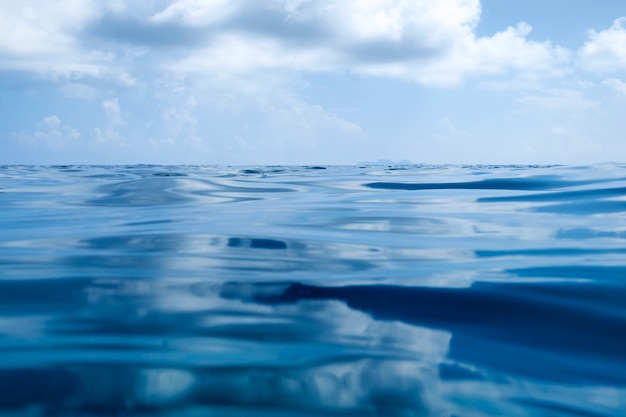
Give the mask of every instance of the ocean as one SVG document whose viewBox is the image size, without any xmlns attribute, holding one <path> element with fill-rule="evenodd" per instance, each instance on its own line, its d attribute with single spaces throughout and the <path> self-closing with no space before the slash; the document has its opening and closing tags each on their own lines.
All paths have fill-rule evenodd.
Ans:
<svg viewBox="0 0 626 417">
<path fill-rule="evenodd" d="M 516 166 L 398 165 L 221 167 L 217 166 L 0 166 L 0 416 L 425 416 L 448 417 L 519 416 L 626 416 L 626 165 L 602 164 L 590 166 Z"/>
</svg>

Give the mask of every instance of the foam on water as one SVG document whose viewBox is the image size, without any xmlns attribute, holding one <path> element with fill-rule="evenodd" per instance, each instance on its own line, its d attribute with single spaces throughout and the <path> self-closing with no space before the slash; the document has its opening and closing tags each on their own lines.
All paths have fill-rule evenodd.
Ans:
<svg viewBox="0 0 626 417">
<path fill-rule="evenodd" d="M 626 166 L 608 164 L 582 167 L 502 166 L 219 167 L 205 166 L 2 166 L 0 173 L 0 415 L 53 415 L 398 416 L 626 416 Z"/>
</svg>

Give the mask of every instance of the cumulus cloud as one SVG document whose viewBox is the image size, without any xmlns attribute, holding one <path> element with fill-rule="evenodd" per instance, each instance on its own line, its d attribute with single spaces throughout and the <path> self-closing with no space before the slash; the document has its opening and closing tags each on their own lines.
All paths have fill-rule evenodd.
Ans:
<svg viewBox="0 0 626 417">
<path fill-rule="evenodd" d="M 541 90 L 550 77 L 559 82 L 574 69 L 573 62 L 591 71 L 620 65 L 620 40 L 625 28 L 622 18 L 604 32 L 590 32 L 589 40 L 572 61 L 570 51 L 548 42 L 532 41 L 530 24 L 513 22 L 498 32 L 479 37 L 477 30 L 481 16 L 481 0 L 205 0 L 161 0 L 146 2 L 63 0 L 56 2 L 29 0 L 1 5 L 0 21 L 7 33 L 0 41 L 0 71 L 29 72 L 55 81 L 66 100 L 58 105 L 74 105 L 73 99 L 93 100 L 82 103 L 102 115 L 102 121 L 88 127 L 75 120 L 67 120 L 84 130 L 84 148 L 111 149 L 117 145 L 120 154 L 129 155 L 128 149 L 151 148 L 166 162 L 176 153 L 182 162 L 194 155 L 193 163 L 222 162 L 225 155 L 233 163 L 301 163 L 315 159 L 336 163 L 372 159 L 372 149 L 388 152 L 375 142 L 380 135 L 372 104 L 328 100 L 334 93 L 319 99 L 317 86 L 323 85 L 332 73 L 332 83 L 377 78 L 401 80 L 429 86 L 448 86 L 475 79 L 494 88 L 523 91 L 522 106 L 583 111 L 597 105 L 575 90 Z M 416 141 L 432 136 L 431 127 L 423 126 L 402 138 L 404 148 L 415 146 Z M 460 117 L 450 114 L 458 128 L 456 136 L 435 126 L 437 136 L 453 138 L 472 131 Z M 335 106 L 363 106 L 350 114 L 335 110 Z M 608 80 L 604 83 L 620 91 L 618 82 Z M 392 113 L 391 108 L 381 111 L 381 120 Z M 41 126 L 24 129 L 45 132 L 43 121 Z M 300 84 L 318 83 L 309 90 Z"/>
<path fill-rule="evenodd" d="M 0 40 L 0 50 L 21 55 L 55 53 L 67 51 L 75 42 L 71 34 L 81 27 L 93 14 L 93 8 L 90 2 L 67 0 L 52 3 L 44 1 L 31 0 L 26 2 L 3 2 L 0 20 L 4 29 L 4 34 Z"/>
<path fill-rule="evenodd" d="M 75 128 L 65 123 L 56 115 L 50 115 L 42 119 L 37 125 L 37 129 L 31 133 L 22 132 L 16 135 L 21 142 L 29 145 L 38 147 L 42 145 L 48 148 L 56 150 L 65 149 L 75 144 L 81 135 Z"/>
<path fill-rule="evenodd" d="M 205 25 L 219 21 L 233 12 L 237 4 L 228 0 L 180 0 L 174 2 L 161 11 L 150 17 L 149 22 L 159 23 L 173 21 L 180 21 L 185 24 L 196 26 Z"/>
<path fill-rule="evenodd" d="M 298 1 L 276 0 L 246 7 L 235 7 L 239 2 L 232 0 L 227 13 L 219 14 L 220 18 L 203 24 L 211 41 L 194 50 L 187 58 L 173 63 L 173 68 L 182 71 L 224 71 L 245 73 L 267 68 L 306 71 L 346 70 L 370 75 L 406 79 L 426 84 L 448 84 L 458 82 L 468 75 L 502 74 L 512 71 L 531 74 L 555 74 L 569 58 L 569 52 L 546 42 L 536 42 L 526 39 L 532 28 L 526 24 L 511 27 L 490 37 L 475 37 L 474 30 L 480 18 L 480 4 L 479 0 L 413 1 L 372 0 L 368 2 L 350 1 Z M 167 13 L 168 23 L 186 26 L 198 26 L 197 20 L 189 21 L 192 11 L 196 11 L 196 2 L 183 0 L 174 4 L 178 13 Z M 211 2 L 211 7 L 225 7 L 225 1 Z M 162 20 L 166 11 L 151 18 Z"/>
<path fill-rule="evenodd" d="M 106 120 L 103 126 L 94 127 L 91 131 L 91 135 L 92 143 L 89 145 L 99 148 L 114 147 L 124 149 L 128 149 L 131 144 L 127 137 L 117 129 L 126 124 L 122 116 L 122 110 L 117 97 L 114 97 L 109 99 L 103 100 L 101 104 Z"/>
<path fill-rule="evenodd" d="M 579 63 L 585 69 L 592 72 L 605 73 L 626 69 L 626 16 L 615 20 L 612 25 L 608 29 L 597 32 L 591 29 L 588 33 L 589 40 L 583 45 L 579 52 Z"/>
<path fill-rule="evenodd" d="M 527 39 L 530 25 L 520 24 L 488 37 L 477 37 L 474 31 L 480 20 L 480 0 L 371 0 L 367 1 L 347 0 L 272 0 L 264 2 L 252 2 L 248 0 L 180 0 L 131 5 L 114 2 L 106 6 L 92 0 L 65 0 L 53 3 L 35 0 L 7 5 L 0 20 L 8 35 L 0 41 L 0 68 L 27 69 L 32 71 L 112 77 L 133 80 L 132 70 L 145 71 L 144 62 L 155 62 L 155 66 L 185 72 L 252 72 L 265 69 L 292 71 L 348 71 L 376 76 L 406 79 L 426 84 L 447 84 L 459 82 L 468 76 L 503 74 L 513 71 L 523 74 L 554 74 L 568 59 L 568 52 L 547 42 L 535 42 Z"/>
<path fill-rule="evenodd" d="M 0 17 L 0 25 L 3 29 L 3 35 L 0 40 L 0 70 L 26 70 L 47 74 L 68 74 L 77 73 L 94 75 L 99 73 L 99 62 L 107 57 L 99 51 L 81 49 L 76 35 L 90 21 L 98 15 L 98 9 L 92 1 L 64 0 L 53 2 L 42 0 L 31 0 L 22 2 L 3 2 Z"/>
<path fill-rule="evenodd" d="M 620 95 L 622 96 L 626 96 L 626 83 L 621 81 L 621 80 L 614 78 L 608 78 L 610 79 L 606 79 L 601 83 L 610 87 Z"/>
<path fill-rule="evenodd" d="M 116 97 L 102 101 L 102 106 L 112 126 L 116 126 L 123 125 L 124 121 L 121 116 L 121 108 L 118 101 L 118 97 Z"/>
</svg>

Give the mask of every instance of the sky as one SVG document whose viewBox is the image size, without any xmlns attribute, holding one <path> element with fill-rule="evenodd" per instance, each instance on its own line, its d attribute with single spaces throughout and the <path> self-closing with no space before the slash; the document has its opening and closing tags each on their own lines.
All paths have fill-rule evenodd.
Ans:
<svg viewBox="0 0 626 417">
<path fill-rule="evenodd" d="M 269 0 L 56 0 L 0 0 L 0 164 L 221 164 L 225 165 L 308 164 L 352 164 L 383 159 L 416 163 L 509 164 L 586 164 L 626 161 L 626 4 L 621 0 Z"/>
</svg>

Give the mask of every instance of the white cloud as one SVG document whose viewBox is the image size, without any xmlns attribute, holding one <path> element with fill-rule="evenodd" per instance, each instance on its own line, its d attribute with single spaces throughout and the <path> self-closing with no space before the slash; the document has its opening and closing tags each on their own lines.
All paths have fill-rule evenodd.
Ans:
<svg viewBox="0 0 626 417">
<path fill-rule="evenodd" d="M 599 32 L 592 30 L 588 31 L 589 40 L 582 47 L 579 52 L 579 65 L 586 70 L 600 73 L 604 73 L 622 70 L 626 69 L 626 17 L 622 17 L 614 21 L 610 28 Z"/>
<path fill-rule="evenodd" d="M 324 2 L 275 0 L 265 7 L 256 5 L 252 8 L 259 18 L 253 23 L 249 18 L 250 10 L 239 6 L 222 24 L 225 29 L 218 32 L 212 32 L 211 42 L 191 52 L 188 58 L 170 63 L 171 67 L 181 71 L 218 71 L 248 73 L 264 69 L 310 71 L 346 70 L 370 75 L 406 79 L 426 84 L 449 84 L 458 82 L 470 75 L 506 74 L 512 71 L 532 77 L 557 75 L 562 71 L 561 66 L 569 61 L 569 51 L 546 42 L 529 41 L 526 37 L 532 28 L 526 24 L 511 27 L 490 37 L 476 37 L 473 31 L 480 18 L 480 4 L 478 0 L 414 1 L 391 0 L 351 1 L 328 1 Z"/>
<path fill-rule="evenodd" d="M 18 2 L 3 2 L 0 6 L 0 25 L 3 29 L 3 35 L 0 39 L 0 70 L 25 71 L 56 79 L 75 79 L 84 77 L 107 78 L 126 86 L 133 86 L 136 82 L 135 78 L 126 71 L 126 66 L 133 67 L 138 63 L 127 57 L 131 52 L 124 49 L 124 39 L 118 37 L 117 42 L 110 44 L 95 39 L 92 33 L 94 27 L 106 17 L 113 15 L 126 19 L 143 19 L 153 11 L 153 7 L 158 4 L 147 3 L 150 7 L 138 5 L 127 5 L 120 1 L 100 2 L 96 0 L 61 0 L 53 2 L 42 0 L 27 0 Z"/>
<path fill-rule="evenodd" d="M 554 46 L 549 42 L 539 42 L 529 41 L 525 38 L 532 31 L 532 27 L 525 23 L 521 23 L 514 27 L 509 27 L 505 31 L 497 33 L 491 37 L 477 38 L 474 45 L 467 45 L 474 47 L 473 56 L 477 73 L 496 73 L 504 69 L 511 69 L 536 73 L 544 73 L 559 69 L 560 65 L 566 63 L 569 58 L 569 53 L 566 49 Z"/>
<path fill-rule="evenodd" d="M 3 35 L 0 39 L 0 51 L 13 53 L 19 55 L 62 53 L 66 52 L 77 42 L 71 35 L 93 17 L 95 9 L 90 1 L 64 0 L 53 2 L 38 0 L 21 2 L 3 2 L 0 17 L 0 22 L 3 28 Z"/>
<path fill-rule="evenodd" d="M 456 83 L 469 76 L 484 76 L 505 75 L 530 79 L 558 76 L 564 72 L 564 65 L 569 61 L 569 52 L 563 48 L 553 46 L 548 42 L 536 42 L 525 39 L 532 29 L 528 24 L 520 24 L 515 27 L 511 27 L 490 37 L 476 38 L 470 31 L 459 31 L 458 38 L 451 47 L 441 49 L 440 53 L 432 58 L 405 62 L 391 62 L 361 67 L 362 71 L 369 74 L 409 79 L 425 84 L 443 85 Z M 507 82 L 512 82 L 510 77 Z"/>
<path fill-rule="evenodd" d="M 129 143 L 126 137 L 116 130 L 112 128 L 104 128 L 96 127 L 91 130 L 91 137 L 93 141 L 90 145 L 94 146 L 97 149 L 116 152 L 123 151 L 127 151 L 129 147 Z"/>
<path fill-rule="evenodd" d="M 476 0 L 443 0 L 436 2 L 427 1 L 381 0 L 360 1 L 356 0 L 333 0 L 324 2 L 280 1 L 274 2 L 286 15 L 287 19 L 302 24 L 316 25 L 335 35 L 335 39 L 347 46 L 381 40 L 385 41 L 398 42 L 400 47 L 405 47 L 410 52 L 410 43 L 420 46 L 438 46 L 449 40 L 456 31 L 474 27 L 477 23 L 480 15 L 480 2 Z M 321 29 L 317 33 L 324 33 Z"/>
<path fill-rule="evenodd" d="M 127 151 L 131 147 L 131 143 L 125 134 L 118 129 L 126 123 L 122 117 L 122 110 L 117 97 L 113 97 L 102 101 L 101 105 L 107 120 L 103 125 L 95 127 L 91 130 L 91 137 L 92 141 L 89 145 L 97 149 L 116 152 L 123 151 Z"/>
<path fill-rule="evenodd" d="M 340 137 L 358 139 L 362 132 L 358 125 L 325 110 L 322 106 L 309 104 L 294 97 L 282 97 L 280 101 L 272 104 L 268 111 L 266 120 L 261 128 L 264 133 L 263 144 L 281 150 L 288 149 L 287 153 L 292 155 L 298 151 L 315 152 L 320 145 L 327 150 L 333 147 L 328 145 L 334 142 L 336 152 L 343 152 L 346 145 L 336 140 Z M 348 140 L 348 148 L 353 150 L 356 143 L 352 140 Z"/>
<path fill-rule="evenodd" d="M 102 106 L 108 118 L 111 125 L 116 126 L 122 125 L 125 123 L 121 116 L 121 108 L 118 101 L 117 97 L 116 97 L 102 101 Z"/>
<path fill-rule="evenodd" d="M 92 0 L 61 0 L 53 2 L 42 0 L 30 0 L 17 2 L 2 2 L 0 17 L 0 25 L 3 29 L 3 35 L 0 39 L 0 70 L 26 70 L 44 74 L 84 74 L 97 75 L 100 71 L 98 62 L 106 59 L 106 55 L 98 51 L 81 49 L 77 34 L 92 20 L 99 14 L 99 9 Z"/>
<path fill-rule="evenodd" d="M 397 105 L 375 111 L 374 99 L 349 92 L 363 80 L 350 75 L 406 80 L 425 85 L 451 85 L 478 78 L 478 87 L 491 86 L 490 97 L 501 98 L 515 90 L 524 92 L 520 100 L 524 110 L 511 116 L 587 112 L 599 104 L 590 98 L 593 86 L 576 92 L 571 75 L 577 67 L 597 71 L 626 67 L 622 56 L 624 20 L 619 18 L 609 30 L 589 33 L 589 41 L 577 52 L 575 64 L 569 51 L 552 43 L 530 40 L 531 26 L 523 22 L 486 37 L 476 35 L 481 13 L 480 0 L 206 0 L 161 0 L 142 2 L 59 1 L 26 0 L 0 6 L 0 24 L 9 29 L 0 42 L 0 70 L 28 71 L 57 81 L 62 94 L 69 98 L 92 99 L 91 110 L 102 114 L 102 122 L 80 127 L 91 140 L 84 140 L 83 150 L 106 149 L 109 155 L 131 154 L 127 150 L 149 148 L 160 162 L 176 155 L 179 161 L 246 163 L 306 163 L 312 161 L 343 163 L 380 157 L 402 159 L 411 148 L 415 159 L 439 146 L 441 155 L 450 155 L 447 147 L 464 144 L 477 127 L 454 109 L 440 113 L 433 105 L 418 122 L 389 126 L 397 146 L 387 146 L 382 124 L 394 124 L 410 99 L 398 96 Z M 542 131 L 562 135 L 571 123 L 571 132 L 586 132 L 565 116 L 545 123 Z M 499 136 L 498 120 L 482 121 L 489 127 L 480 134 Z M 603 83 L 619 92 L 624 90 L 622 81 L 611 77 Z M 350 114 L 332 110 L 337 105 L 358 108 Z M 498 106 L 482 96 L 486 114 Z M 437 94 L 432 90 L 412 86 L 418 94 Z M 445 114 L 455 123 L 436 125 Z M 510 95 L 503 107 L 520 105 Z M 470 90 L 457 89 L 462 102 Z M 372 88 L 370 83 L 366 94 L 385 94 Z M 438 136 L 440 145 L 427 142 L 431 136 Z M 315 84 L 310 90 L 300 84 L 308 81 Z M 564 88 L 543 89 L 550 83 Z M 36 131 L 46 133 L 44 121 Z M 58 105 L 71 105 L 67 99 Z"/>
<path fill-rule="evenodd" d="M 568 89 L 548 89 L 540 93 L 528 94 L 523 95 L 519 100 L 519 102 L 533 109 L 564 110 L 575 112 L 583 112 L 598 106 L 599 102 L 590 100 L 584 97 L 584 91 Z"/>
<path fill-rule="evenodd" d="M 122 72 L 117 74 L 117 82 L 124 87 L 133 87 L 137 86 L 138 82 L 136 78 L 126 72 Z"/>
<path fill-rule="evenodd" d="M 14 135 L 22 142 L 30 146 L 40 147 L 42 145 L 45 147 L 56 150 L 66 149 L 74 146 L 81 135 L 76 129 L 69 125 L 64 123 L 57 115 L 50 115 L 42 119 L 37 125 L 37 129 L 31 133 L 22 132 Z"/>
<path fill-rule="evenodd" d="M 626 83 L 621 81 L 621 80 L 614 78 L 611 78 L 603 80 L 602 84 L 610 87 L 615 91 L 621 96 L 626 96 Z"/>
<path fill-rule="evenodd" d="M 149 21 L 154 23 L 173 22 L 180 22 L 184 24 L 195 25 L 205 25 L 213 23 L 222 19 L 232 13 L 237 5 L 236 3 L 228 0 L 178 0 L 169 5 L 162 11 L 157 13 L 150 17 Z"/>
<path fill-rule="evenodd" d="M 198 106 L 194 111 L 199 122 L 203 124 L 205 133 L 207 124 L 215 123 L 220 129 L 209 129 L 205 136 L 205 141 L 213 150 L 212 154 L 228 155 L 234 163 L 243 164 L 259 163 L 261 154 L 265 163 L 280 164 L 327 160 L 336 163 L 345 163 L 361 156 L 365 135 L 360 126 L 345 116 L 316 103 L 307 102 L 295 92 L 301 88 L 286 80 L 267 74 L 260 79 L 230 76 L 205 86 L 198 98 Z"/>
<path fill-rule="evenodd" d="M 273 163 L 300 163 L 329 160 L 335 163 L 347 163 L 363 156 L 362 146 L 366 138 L 362 128 L 344 112 L 304 99 L 300 93 L 306 90 L 307 84 L 299 80 L 269 71 L 259 71 L 253 75 L 239 75 L 235 73 L 216 74 L 213 78 L 202 73 L 180 75 L 175 74 L 164 75 L 159 82 L 160 89 L 152 92 L 152 102 L 159 117 L 153 118 L 137 136 L 153 139 L 155 144 L 164 149 L 171 143 L 175 145 L 168 155 L 186 153 L 193 156 L 193 163 L 224 163 L 225 159 L 236 164 Z"/>
<path fill-rule="evenodd" d="M 166 147 L 181 146 L 185 145 L 195 149 L 196 152 L 208 150 L 197 132 L 198 128 L 198 121 L 193 113 L 197 105 L 194 95 L 189 95 L 179 103 L 168 105 L 161 113 L 161 117 L 164 125 L 160 130 L 161 136 L 155 140 L 154 144 L 159 148 Z"/>
<path fill-rule="evenodd" d="M 331 58 L 326 51 L 315 49 L 309 50 L 305 49 L 285 50 L 280 42 L 274 39 L 261 38 L 253 39 L 248 39 L 239 35 L 224 34 L 216 36 L 215 43 L 205 48 L 191 53 L 188 58 L 175 62 L 167 67 L 172 70 L 184 73 L 195 72 L 199 73 L 228 74 L 247 74 L 267 70 L 293 70 L 316 71 L 333 69 L 328 63 Z"/>
<path fill-rule="evenodd" d="M 185 0 L 154 2 L 140 6 L 115 2 L 105 6 L 94 0 L 63 0 L 59 2 L 30 0 L 3 6 L 0 23 L 7 33 L 0 41 L 0 68 L 76 76 L 110 77 L 114 82 L 130 86 L 137 85 L 136 73 L 148 74 L 156 69 L 170 68 L 182 72 L 202 72 L 208 75 L 227 72 L 250 73 L 267 69 L 283 71 L 347 71 L 377 76 L 405 79 L 427 84 L 451 84 L 472 76 L 518 73 L 526 78 L 558 74 L 568 57 L 567 51 L 545 42 L 536 42 L 526 39 L 531 26 L 521 24 L 489 37 L 476 37 L 474 31 L 480 19 L 480 0 L 326 0 L 272 0 L 265 2 L 251 2 L 244 0 Z"/>
</svg>

